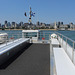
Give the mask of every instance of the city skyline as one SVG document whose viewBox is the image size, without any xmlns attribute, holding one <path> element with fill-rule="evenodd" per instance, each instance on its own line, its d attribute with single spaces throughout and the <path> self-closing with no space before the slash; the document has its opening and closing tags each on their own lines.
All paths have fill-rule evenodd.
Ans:
<svg viewBox="0 0 75 75">
<path fill-rule="evenodd" d="M 32 1 L 26 0 L 0 0 L 0 11 L 1 9 L 0 14 L 0 23 L 3 24 L 5 20 L 10 21 L 8 22 L 13 22 L 11 21 L 16 22 L 18 23 L 22 21 L 25 23 L 28 22 L 29 14 L 29 7 L 31 6 L 33 12 L 35 12 L 35 17 L 32 18 L 32 22 L 35 23 L 38 21 L 50 24 L 51 23 L 55 22 L 56 20 L 56 22 L 60 21 L 65 23 L 66 24 L 71 22 L 75 23 L 75 14 L 74 16 L 75 10 L 74 11 L 75 3 L 74 5 L 75 1 L 73 0 L 71 0 L 67 1 L 69 0 L 64 1 L 66 0 L 61 1 L 59 0 L 55 1 L 47 0 L 40 0 L 42 1 L 38 0 L 36 1 L 30 0 Z M 25 11 L 27 13 L 27 17 L 24 16 Z"/>
<path fill-rule="evenodd" d="M 10 22 L 6 20 L 5 20 L 3 24 L 1 22 L 0 25 L 5 25 L 11 23 L 9 24 L 15 23 L 13 24 L 17 23 L 16 24 L 24 23 L 22 24 L 26 23 L 25 24 L 33 25 L 46 24 L 54 25 L 56 23 L 58 25 L 65 25 L 64 23 L 65 22 L 58 21 L 58 22 L 48 23 L 37 21 L 35 24 L 33 23 L 30 24 L 29 22 L 25 22 L 21 21 L 18 23 L 14 21 Z M 68 24 L 74 24 L 75 25 L 73 22 L 69 22 L 71 23 L 67 23 L 66 26 Z"/>
<path fill-rule="evenodd" d="M 49 24 L 37 21 L 39 22 L 36 22 L 36 25 L 31 23 L 32 24 L 28 23 L 25 23 L 21 22 L 17 23 L 15 22 L 11 22 L 11 23 L 7 21 L 4 21 L 4 24 L 1 24 L 0 22 L 0 30 L 11 29 L 47 29 L 60 30 L 75 30 L 75 24 L 71 22 L 72 23 L 66 24 L 65 24 L 62 22 L 56 22 Z"/>
</svg>

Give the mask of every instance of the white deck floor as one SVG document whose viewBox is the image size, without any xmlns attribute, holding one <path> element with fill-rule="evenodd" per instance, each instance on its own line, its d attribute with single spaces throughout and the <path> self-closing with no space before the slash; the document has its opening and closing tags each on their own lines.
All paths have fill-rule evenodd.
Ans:
<svg viewBox="0 0 75 75">
<path fill-rule="evenodd" d="M 54 45 L 59 45 L 59 43 L 57 39 L 51 39 L 51 44 Z"/>
<path fill-rule="evenodd" d="M 50 44 L 50 41 L 48 40 L 38 40 L 36 41 L 31 42 L 34 43 L 43 43 L 48 44 L 46 43 Z"/>
<path fill-rule="evenodd" d="M 56 39 L 51 39 L 52 48 L 53 47 L 59 47 L 59 41 Z"/>
</svg>

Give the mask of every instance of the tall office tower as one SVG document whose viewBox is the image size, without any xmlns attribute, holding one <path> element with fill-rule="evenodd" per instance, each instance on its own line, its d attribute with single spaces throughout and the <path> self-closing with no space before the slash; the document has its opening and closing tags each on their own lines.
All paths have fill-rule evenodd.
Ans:
<svg viewBox="0 0 75 75">
<path fill-rule="evenodd" d="M 57 29 L 57 23 L 55 22 L 54 28 Z"/>
<path fill-rule="evenodd" d="M 73 23 L 71 21 L 70 25 L 70 29 L 71 29 L 75 28 L 73 27 Z"/>
<path fill-rule="evenodd" d="M 0 28 L 2 28 L 1 23 L 0 24 Z"/>
<path fill-rule="evenodd" d="M 23 22 L 21 20 L 20 24 L 21 28 L 23 26 Z"/>
<path fill-rule="evenodd" d="M 60 22 L 58 22 L 58 27 L 60 24 Z"/>
<path fill-rule="evenodd" d="M 9 27 L 8 26 L 8 25 L 7 21 L 4 22 L 5 28 Z"/>
<path fill-rule="evenodd" d="M 23 26 L 23 22 L 21 21 L 18 25 L 19 28 L 22 28 Z"/>
<path fill-rule="evenodd" d="M 17 27 L 17 23 L 16 22 L 14 28 L 16 28 Z"/>
<path fill-rule="evenodd" d="M 61 25 L 63 25 L 63 22 L 61 22 Z"/>
<path fill-rule="evenodd" d="M 11 28 L 15 28 L 15 22 L 12 22 L 11 24 Z"/>
<path fill-rule="evenodd" d="M 41 21 L 40 25 L 44 24 L 42 23 Z"/>
<path fill-rule="evenodd" d="M 36 24 L 37 25 L 39 26 L 40 24 L 39 20 Z"/>
<path fill-rule="evenodd" d="M 8 28 L 11 28 L 11 25 L 9 21 L 8 24 Z"/>
</svg>

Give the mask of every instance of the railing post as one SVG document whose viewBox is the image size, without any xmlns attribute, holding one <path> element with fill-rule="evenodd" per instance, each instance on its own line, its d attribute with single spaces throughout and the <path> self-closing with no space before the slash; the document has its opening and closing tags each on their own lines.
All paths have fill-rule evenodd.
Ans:
<svg viewBox="0 0 75 75">
<path fill-rule="evenodd" d="M 66 53 L 67 51 L 67 37 L 66 39 Z"/>
<path fill-rule="evenodd" d="M 61 35 L 59 33 L 59 42 L 61 46 Z"/>
<path fill-rule="evenodd" d="M 62 48 L 63 46 L 63 34 L 62 36 Z"/>
<path fill-rule="evenodd" d="M 57 38 L 59 42 L 59 34 L 57 34 Z"/>
<path fill-rule="evenodd" d="M 49 36 L 49 41 L 50 39 L 50 34 Z"/>
<path fill-rule="evenodd" d="M 13 43 L 14 41 L 14 33 L 13 35 Z"/>
<path fill-rule="evenodd" d="M 19 41 L 19 37 L 17 33 L 17 38 Z"/>
<path fill-rule="evenodd" d="M 7 44 L 7 36 L 6 38 L 6 46 Z"/>
<path fill-rule="evenodd" d="M 19 35 L 19 39 L 20 37 L 20 32 L 18 33 Z"/>
<path fill-rule="evenodd" d="M 18 33 L 18 37 L 20 38 L 20 33 Z"/>
<path fill-rule="evenodd" d="M 44 34 L 44 39 L 45 37 L 45 32 Z"/>
<path fill-rule="evenodd" d="M 50 36 L 49 34 L 49 40 L 50 44 L 50 75 L 52 75 L 53 71 L 53 68 L 51 68 L 52 67 L 54 66 L 52 65 L 51 64 L 52 59 L 51 61 L 52 53 L 52 49 Z"/>
<path fill-rule="evenodd" d="M 13 39 L 14 38 L 12 33 L 12 42 L 14 42 Z"/>
<path fill-rule="evenodd" d="M 73 40 L 73 45 L 72 56 L 72 61 L 74 64 L 74 42 Z"/>
<path fill-rule="evenodd" d="M 57 37 L 58 35 L 57 39 L 58 37 L 59 44 L 60 42 L 60 35 L 58 33 Z"/>
<path fill-rule="evenodd" d="M 33 37 L 33 34 L 31 32 L 31 37 Z"/>
</svg>

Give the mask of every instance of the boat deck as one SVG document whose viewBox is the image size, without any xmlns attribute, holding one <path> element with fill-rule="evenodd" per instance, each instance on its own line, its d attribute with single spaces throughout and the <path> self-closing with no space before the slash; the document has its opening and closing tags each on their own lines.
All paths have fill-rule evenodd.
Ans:
<svg viewBox="0 0 75 75">
<path fill-rule="evenodd" d="M 0 67 L 0 75 L 50 75 L 50 45 L 48 44 L 31 44 L 31 45 L 23 50 L 22 50 L 14 56 L 1 66 Z"/>
</svg>

